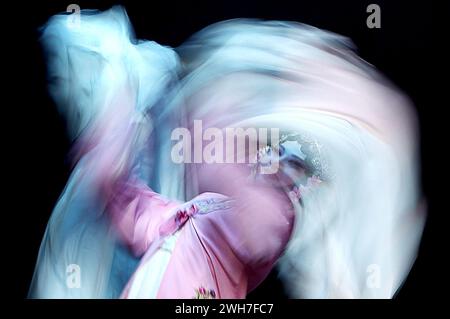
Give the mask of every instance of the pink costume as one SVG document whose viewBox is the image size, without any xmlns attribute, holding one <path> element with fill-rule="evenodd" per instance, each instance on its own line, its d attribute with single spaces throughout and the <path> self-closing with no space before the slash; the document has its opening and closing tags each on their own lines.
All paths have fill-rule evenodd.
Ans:
<svg viewBox="0 0 450 319">
<path fill-rule="evenodd" d="M 136 254 L 144 254 L 141 262 L 122 294 L 122 298 L 194 298 L 203 288 L 215 298 L 245 298 L 247 292 L 254 288 L 264 279 L 282 252 L 289 238 L 293 223 L 293 210 L 282 211 L 275 205 L 259 207 L 239 207 L 238 203 L 223 195 L 212 193 L 205 193 L 184 204 L 170 201 L 153 192 L 142 184 L 123 185 L 122 194 L 113 204 L 116 221 L 125 239 Z M 160 285 L 152 295 L 152 287 L 144 279 L 147 271 L 155 279 L 155 267 L 151 267 L 152 258 L 158 258 L 157 254 L 168 254 L 167 266 L 160 279 Z"/>
</svg>

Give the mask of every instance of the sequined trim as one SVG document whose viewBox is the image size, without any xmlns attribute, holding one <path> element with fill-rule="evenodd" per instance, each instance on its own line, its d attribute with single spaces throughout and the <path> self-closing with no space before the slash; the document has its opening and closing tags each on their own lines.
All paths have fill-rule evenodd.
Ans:
<svg viewBox="0 0 450 319">
<path fill-rule="evenodd" d="M 232 208 L 234 201 L 234 200 L 227 198 L 211 198 L 207 199 L 193 200 L 193 204 L 197 206 L 199 215 L 200 214 L 206 214 L 215 211 L 220 210 L 224 210 Z"/>
</svg>

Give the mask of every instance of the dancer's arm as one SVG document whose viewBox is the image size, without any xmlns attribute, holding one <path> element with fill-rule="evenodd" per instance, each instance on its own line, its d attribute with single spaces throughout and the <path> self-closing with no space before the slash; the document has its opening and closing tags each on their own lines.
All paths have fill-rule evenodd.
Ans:
<svg viewBox="0 0 450 319">
<path fill-rule="evenodd" d="M 98 118 L 91 128 L 87 129 L 79 141 L 77 149 L 81 157 L 86 176 L 91 179 L 93 191 L 98 193 L 99 200 L 106 202 L 106 211 L 120 237 L 136 255 L 142 255 L 157 236 L 163 213 L 175 207 L 178 203 L 166 199 L 154 192 L 140 180 L 130 174 L 142 142 L 147 140 L 149 123 L 137 123 L 133 103 L 134 99 L 132 94 L 125 90 L 117 92 L 117 96 L 113 98 L 107 114 Z"/>
</svg>

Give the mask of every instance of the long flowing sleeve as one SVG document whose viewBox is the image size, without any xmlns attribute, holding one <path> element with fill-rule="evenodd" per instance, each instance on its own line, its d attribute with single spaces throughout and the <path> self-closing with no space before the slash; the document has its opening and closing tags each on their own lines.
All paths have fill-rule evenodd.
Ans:
<svg viewBox="0 0 450 319">
<path fill-rule="evenodd" d="M 42 41 L 48 61 L 49 90 L 60 112 L 66 118 L 69 137 L 75 142 L 72 157 L 74 164 L 73 171 L 50 218 L 41 246 L 29 294 L 32 298 L 102 298 L 118 296 L 136 264 L 132 256 L 120 248 L 123 242 L 135 251 L 143 251 L 138 246 L 152 236 L 147 232 L 136 228 L 137 224 L 128 224 L 124 215 L 111 208 L 130 188 L 117 186 L 136 175 L 135 169 L 141 165 L 140 154 L 150 136 L 152 127 L 147 111 L 157 104 L 168 84 L 173 81 L 178 63 L 176 55 L 172 50 L 153 43 L 135 40 L 126 12 L 121 7 L 116 7 L 102 13 L 87 11 L 81 11 L 79 26 L 70 25 L 66 15 L 55 15 L 42 30 Z M 157 214 L 152 210 L 153 214 L 145 215 L 147 229 L 151 228 L 151 222 L 158 222 Z M 148 196 L 149 192 L 133 189 L 133 197 Z M 140 200 L 131 199 L 126 205 L 132 205 Z M 74 277 L 80 279 L 71 282 Z M 117 239 L 117 228 L 120 234 Z"/>
<path fill-rule="evenodd" d="M 281 276 L 291 297 L 316 298 L 351 297 L 356 298 L 391 298 L 401 285 L 415 259 L 425 219 L 425 212 L 418 182 L 418 153 L 417 122 L 410 101 L 372 66 L 357 56 L 353 50 L 354 46 L 347 38 L 309 26 L 291 22 L 243 20 L 224 21 L 201 31 L 184 44 L 181 52 L 187 56 L 191 72 L 183 84 L 186 107 L 192 119 L 203 119 L 203 128 L 215 127 L 276 128 L 285 133 L 294 133 L 300 137 L 299 146 L 313 166 L 322 166 L 324 183 L 302 197 L 303 205 L 296 208 L 295 224 L 292 236 L 278 264 Z M 253 232 L 261 238 L 261 247 L 251 233 L 252 227 L 258 224 L 258 215 L 248 214 L 234 218 L 237 234 L 245 224 L 250 233 L 243 234 L 244 242 L 255 244 L 253 253 L 270 241 L 269 231 L 277 235 L 276 221 L 273 227 L 261 226 L 261 233 Z M 210 189 L 226 194 L 238 194 L 242 187 L 239 183 L 214 183 L 217 173 L 204 165 L 199 168 L 199 180 L 195 186 L 201 189 Z M 306 153 L 313 144 L 315 152 Z M 267 218 L 261 214 L 261 223 Z M 261 212 L 271 205 L 262 206 Z M 249 197 L 250 202 L 258 199 Z"/>
</svg>

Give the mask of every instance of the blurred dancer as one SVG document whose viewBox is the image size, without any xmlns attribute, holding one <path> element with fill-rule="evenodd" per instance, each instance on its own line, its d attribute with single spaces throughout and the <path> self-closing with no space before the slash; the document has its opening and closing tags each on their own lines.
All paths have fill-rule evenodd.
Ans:
<svg viewBox="0 0 450 319">
<path fill-rule="evenodd" d="M 290 297 L 341 298 L 392 297 L 406 276 L 414 260 L 424 221 L 423 212 L 418 206 L 416 126 L 408 101 L 369 65 L 354 55 L 350 42 L 345 38 L 307 26 L 293 23 L 232 20 L 208 27 L 175 50 L 151 42 L 134 40 L 129 21 L 123 8 L 116 7 L 104 12 L 84 11 L 77 27 L 67 25 L 67 16 L 55 15 L 44 28 L 42 39 L 48 55 L 50 91 L 67 120 L 69 133 L 74 140 L 74 170 L 50 219 L 41 247 L 29 297 L 41 298 L 242 298 L 259 284 L 277 264 Z M 245 148 L 246 155 L 257 160 L 251 163 L 175 163 L 171 157 L 173 129 L 183 127 L 194 135 L 194 120 L 201 120 L 204 129 L 213 128 L 222 133 L 228 128 L 278 128 L 282 133 L 277 141 L 266 145 L 257 137 L 258 149 Z M 74 264 L 80 268 L 80 286 L 75 288 L 67 284 L 67 267 Z M 275 161 L 280 167 L 274 174 L 262 174 L 262 167 Z M 370 268 L 378 271 L 375 281 L 368 277 Z M 236 150 L 227 145 L 223 148 L 226 155 Z"/>
</svg>

